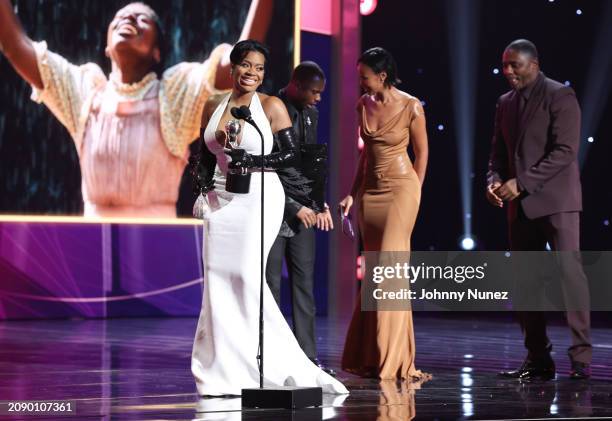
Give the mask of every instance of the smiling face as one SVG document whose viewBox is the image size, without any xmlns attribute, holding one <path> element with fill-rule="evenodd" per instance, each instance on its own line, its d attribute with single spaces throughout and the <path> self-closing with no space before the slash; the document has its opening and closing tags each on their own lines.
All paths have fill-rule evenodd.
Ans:
<svg viewBox="0 0 612 421">
<path fill-rule="evenodd" d="M 140 3 L 132 3 L 123 8 L 118 11 L 109 26 L 107 34 L 107 42 L 106 53 L 114 62 L 122 54 L 128 54 L 132 57 L 137 57 L 150 62 L 152 66 L 160 61 L 160 50 L 158 44 L 158 32 L 154 12 L 147 5 Z"/>
<path fill-rule="evenodd" d="M 265 64 L 265 59 L 264 55 L 256 51 L 249 51 L 239 63 L 232 66 L 232 76 L 234 87 L 237 90 L 241 92 L 254 92 L 263 82 L 265 72 L 264 68 Z"/>
<path fill-rule="evenodd" d="M 386 72 L 376 73 L 368 66 L 360 62 L 357 67 L 360 79 L 360 86 L 367 94 L 372 95 L 382 91 L 386 88 L 384 83 L 386 76 Z"/>
<path fill-rule="evenodd" d="M 539 67 L 538 60 L 534 58 L 530 55 L 513 49 L 508 49 L 503 52 L 502 60 L 503 72 L 511 87 L 516 90 L 522 89 L 537 78 L 539 71 Z"/>
</svg>

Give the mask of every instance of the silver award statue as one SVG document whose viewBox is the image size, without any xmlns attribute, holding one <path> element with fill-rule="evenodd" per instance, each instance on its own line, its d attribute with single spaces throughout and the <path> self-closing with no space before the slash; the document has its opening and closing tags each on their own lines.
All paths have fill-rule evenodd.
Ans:
<svg viewBox="0 0 612 421">
<path fill-rule="evenodd" d="M 237 149 L 239 145 L 237 139 L 241 131 L 241 126 L 239 120 L 231 119 L 225 125 L 225 131 L 228 138 L 228 143 L 232 149 Z"/>
<path fill-rule="evenodd" d="M 233 169 L 229 170 L 226 179 L 226 191 L 236 193 L 244 194 L 249 192 L 251 173 L 249 173 L 245 167 L 240 169 Z M 231 119 L 225 125 L 225 132 L 227 136 L 228 142 L 230 148 L 241 152 L 244 154 L 246 151 L 240 147 L 237 138 L 241 130 L 240 120 Z"/>
</svg>

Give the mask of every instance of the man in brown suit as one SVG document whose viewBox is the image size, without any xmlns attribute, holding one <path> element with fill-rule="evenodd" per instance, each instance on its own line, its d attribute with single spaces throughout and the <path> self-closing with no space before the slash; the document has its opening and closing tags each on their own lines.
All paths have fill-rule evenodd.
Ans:
<svg viewBox="0 0 612 421">
<path fill-rule="evenodd" d="M 487 177 L 487 199 L 493 206 L 502 207 L 507 203 L 511 251 L 544 251 L 547 243 L 553 251 L 579 252 L 579 213 L 582 209 L 580 173 L 577 160 L 580 130 L 580 109 L 573 89 L 546 77 L 540 70 L 537 49 L 529 40 L 519 39 L 508 45 L 503 54 L 503 73 L 513 89 L 500 97 L 497 103 L 494 133 Z M 549 380 L 555 377 L 555 366 L 550 354 L 552 347 L 546 333 L 545 313 L 541 311 L 518 312 L 528 354 L 522 366 L 516 370 L 499 373 L 503 376 L 524 380 L 537 379 Z M 572 366 L 570 377 L 574 379 L 589 378 L 592 353 L 590 337 L 590 312 L 584 308 L 567 310 L 566 317 L 571 331 L 572 345 L 568 351 Z M 563 288 L 570 293 L 588 297 L 588 283 L 579 259 L 569 259 L 564 265 Z"/>
</svg>

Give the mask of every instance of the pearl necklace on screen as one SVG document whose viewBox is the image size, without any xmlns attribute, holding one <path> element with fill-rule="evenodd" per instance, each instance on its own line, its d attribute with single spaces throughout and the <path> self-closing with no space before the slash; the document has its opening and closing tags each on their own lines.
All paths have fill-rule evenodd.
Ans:
<svg viewBox="0 0 612 421">
<path fill-rule="evenodd" d="M 123 83 L 117 80 L 112 73 L 110 76 L 110 81 L 116 93 L 124 98 L 132 100 L 141 100 L 149 90 L 153 84 L 157 82 L 157 75 L 153 72 L 149 72 L 144 78 L 137 82 L 131 83 Z"/>
</svg>

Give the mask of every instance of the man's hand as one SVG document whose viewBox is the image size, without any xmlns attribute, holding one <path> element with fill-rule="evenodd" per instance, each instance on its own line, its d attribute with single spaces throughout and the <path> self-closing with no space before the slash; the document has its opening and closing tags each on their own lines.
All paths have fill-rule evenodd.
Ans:
<svg viewBox="0 0 612 421">
<path fill-rule="evenodd" d="M 327 208 L 322 212 L 316 215 L 316 225 L 318 229 L 325 231 L 333 230 L 333 220 L 329 208 Z"/>
<path fill-rule="evenodd" d="M 501 187 L 502 183 L 498 181 L 495 181 L 487 186 L 486 195 L 487 199 L 491 205 L 498 207 L 503 207 L 503 202 L 501 198 L 497 195 L 497 189 Z"/>
<path fill-rule="evenodd" d="M 299 220 L 303 223 L 306 228 L 309 228 L 313 226 L 317 223 L 317 216 L 315 212 L 311 209 L 305 206 L 302 206 L 296 215 Z"/>
<path fill-rule="evenodd" d="M 516 178 L 512 178 L 507 181 L 496 190 L 495 189 L 495 194 L 501 199 L 505 201 L 511 201 L 517 198 L 520 194 Z"/>
</svg>

